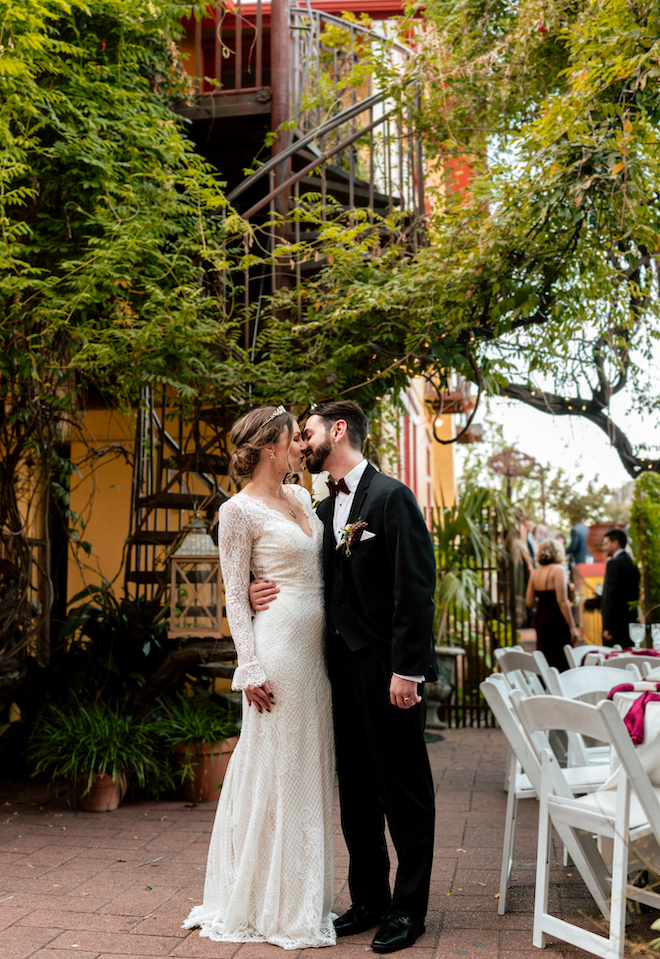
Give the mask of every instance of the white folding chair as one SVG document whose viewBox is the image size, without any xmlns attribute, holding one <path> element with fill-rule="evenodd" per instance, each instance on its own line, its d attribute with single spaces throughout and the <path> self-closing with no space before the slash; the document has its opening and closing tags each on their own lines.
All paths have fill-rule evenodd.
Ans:
<svg viewBox="0 0 660 959">
<path fill-rule="evenodd" d="M 547 678 L 550 667 L 545 655 L 542 651 L 536 649 L 532 654 L 534 660 L 538 668 L 540 676 L 543 682 L 544 692 L 547 692 Z"/>
<path fill-rule="evenodd" d="M 494 674 L 481 684 L 480 688 L 508 742 L 510 749 L 509 780 L 498 906 L 498 914 L 503 915 L 506 910 L 506 899 L 511 880 L 518 804 L 519 799 L 538 798 L 541 785 L 541 758 L 526 736 L 513 709 L 510 697 L 512 690 L 505 678 L 498 674 Z M 609 767 L 586 766 L 569 770 L 567 776 L 573 791 L 578 794 L 595 790 L 606 781 L 610 773 Z"/>
<path fill-rule="evenodd" d="M 501 673 L 505 675 L 511 687 L 520 689 L 524 695 L 542 694 L 546 690 L 540 680 L 541 674 L 541 669 L 533 654 L 525 652 L 520 645 L 510 648 L 498 648 L 494 650 L 494 655 Z M 505 766 L 504 783 L 503 787 L 505 792 L 509 790 L 509 772 L 511 764 L 511 750 L 509 749 Z"/>
<path fill-rule="evenodd" d="M 527 695 L 543 694 L 545 690 L 540 680 L 541 672 L 539 665 L 533 654 L 517 649 L 499 649 L 495 650 L 496 661 L 500 671 L 505 674 L 510 684 Z"/>
<path fill-rule="evenodd" d="M 616 706 L 609 700 L 595 706 L 552 696 L 525 697 L 517 690 L 511 694 L 513 706 L 530 741 L 542 748 L 542 762 L 533 942 L 536 947 L 544 948 L 547 933 L 604 959 L 623 959 L 627 897 L 660 909 L 660 895 L 628 884 L 629 844 L 649 835 L 660 836 L 660 789 L 652 786 L 640 762 Z M 574 731 L 608 743 L 621 761 L 616 787 L 575 798 L 566 775 L 547 746 L 542 745 L 550 730 Z M 603 936 L 548 913 L 551 825 L 555 828 L 603 915 L 609 923 L 609 937 Z M 612 864 L 608 866 L 598 849 L 596 836 L 613 842 Z"/>
<path fill-rule="evenodd" d="M 605 699 L 612 687 L 625 683 L 637 682 L 641 680 L 641 675 L 636 664 L 632 664 L 633 669 L 627 668 L 613 669 L 612 667 L 596 666 L 585 666 L 565 671 L 561 673 L 555 668 L 551 667 L 548 672 L 548 689 L 552 695 L 562 696 L 572 699 L 579 699 L 584 696 L 597 694 L 602 692 Z"/>
<path fill-rule="evenodd" d="M 606 653 L 622 649 L 618 644 L 613 647 L 609 647 L 587 644 L 574 647 L 567 643 L 563 648 L 569 667 L 575 668 L 581 665 L 586 655 L 593 653 Z"/>
<path fill-rule="evenodd" d="M 660 666 L 660 661 L 659 657 L 625 654 L 620 655 L 604 660 L 603 665 L 609 668 L 614 668 L 618 669 L 625 668 L 630 665 L 636 666 L 640 671 L 642 677 L 646 676 L 651 670 Z"/>
<path fill-rule="evenodd" d="M 605 699 L 613 687 L 621 684 L 638 682 L 642 677 L 635 663 L 626 668 L 616 670 L 599 665 L 592 666 L 588 665 L 568 670 L 561 673 L 554 667 L 549 669 L 547 677 L 548 692 L 552 695 L 576 700 L 587 699 L 593 705 L 600 699 Z M 608 746 L 586 746 L 582 735 L 578 732 L 568 731 L 567 735 L 569 748 L 568 759 L 569 766 L 578 765 L 610 763 L 610 751 Z"/>
</svg>

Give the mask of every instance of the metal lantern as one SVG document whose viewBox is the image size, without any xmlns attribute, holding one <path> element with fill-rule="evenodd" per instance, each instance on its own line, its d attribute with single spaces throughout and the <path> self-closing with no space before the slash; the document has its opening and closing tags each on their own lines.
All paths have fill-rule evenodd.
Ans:
<svg viewBox="0 0 660 959">
<path fill-rule="evenodd" d="M 169 637 L 208 638 L 214 639 L 222 638 L 222 594 L 220 576 L 220 566 L 218 549 L 208 532 L 205 523 L 197 518 L 187 524 L 183 541 L 171 558 L 171 600 Z"/>
</svg>

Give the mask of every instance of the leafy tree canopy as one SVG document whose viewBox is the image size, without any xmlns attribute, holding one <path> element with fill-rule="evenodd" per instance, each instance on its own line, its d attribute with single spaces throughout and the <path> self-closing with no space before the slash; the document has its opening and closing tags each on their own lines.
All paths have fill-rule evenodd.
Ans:
<svg viewBox="0 0 660 959">
<path fill-rule="evenodd" d="M 608 434 L 631 476 L 646 468 L 660 469 L 660 460 L 644 461 L 610 417 L 611 396 L 628 387 L 639 410 L 656 410 L 660 398 L 647 368 L 658 333 L 657 253 L 660 240 L 660 173 L 658 143 L 660 120 L 660 14 L 654 0 L 579 0 L 570 4 L 546 0 L 429 0 L 421 18 L 403 26 L 416 31 L 418 52 L 410 68 L 422 79 L 426 94 L 417 116 L 436 185 L 429 244 L 417 253 L 397 257 L 369 256 L 365 244 L 377 242 L 366 230 L 323 235 L 333 264 L 303 290 L 306 330 L 372 329 L 376 357 L 423 373 L 452 368 L 479 379 L 487 390 L 504 393 L 552 413 L 585 416 Z M 385 76 L 393 95 L 405 100 L 410 89 Z"/>
</svg>

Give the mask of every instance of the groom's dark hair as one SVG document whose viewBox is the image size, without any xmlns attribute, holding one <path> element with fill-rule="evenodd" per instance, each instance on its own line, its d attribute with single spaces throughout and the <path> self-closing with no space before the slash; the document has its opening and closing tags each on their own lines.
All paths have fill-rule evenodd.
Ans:
<svg viewBox="0 0 660 959">
<path fill-rule="evenodd" d="M 362 453 L 368 432 L 368 421 L 364 412 L 354 401 L 347 400 L 343 401 L 324 401 L 313 408 L 310 415 L 318 415 L 329 429 L 337 420 L 344 420 L 347 425 L 347 436 L 352 447 Z"/>
</svg>

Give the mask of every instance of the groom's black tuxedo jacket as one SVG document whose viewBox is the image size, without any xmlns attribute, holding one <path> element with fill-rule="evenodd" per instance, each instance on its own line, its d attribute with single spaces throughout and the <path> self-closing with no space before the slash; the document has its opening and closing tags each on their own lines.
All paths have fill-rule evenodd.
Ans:
<svg viewBox="0 0 660 959">
<path fill-rule="evenodd" d="M 436 677 L 433 637 L 434 597 L 436 578 L 434 552 L 430 535 L 414 496 L 404 484 L 380 473 L 368 464 L 356 490 L 348 522 L 364 521 L 372 537 L 362 539 L 353 545 L 350 556 L 346 556 L 343 547 L 337 550 L 333 529 L 334 500 L 329 497 L 320 503 L 317 512 L 325 527 L 323 549 L 326 611 L 330 636 L 338 631 L 351 649 L 356 651 L 375 642 L 391 648 L 391 671 L 405 675 L 423 675 L 432 682 Z"/>
</svg>

